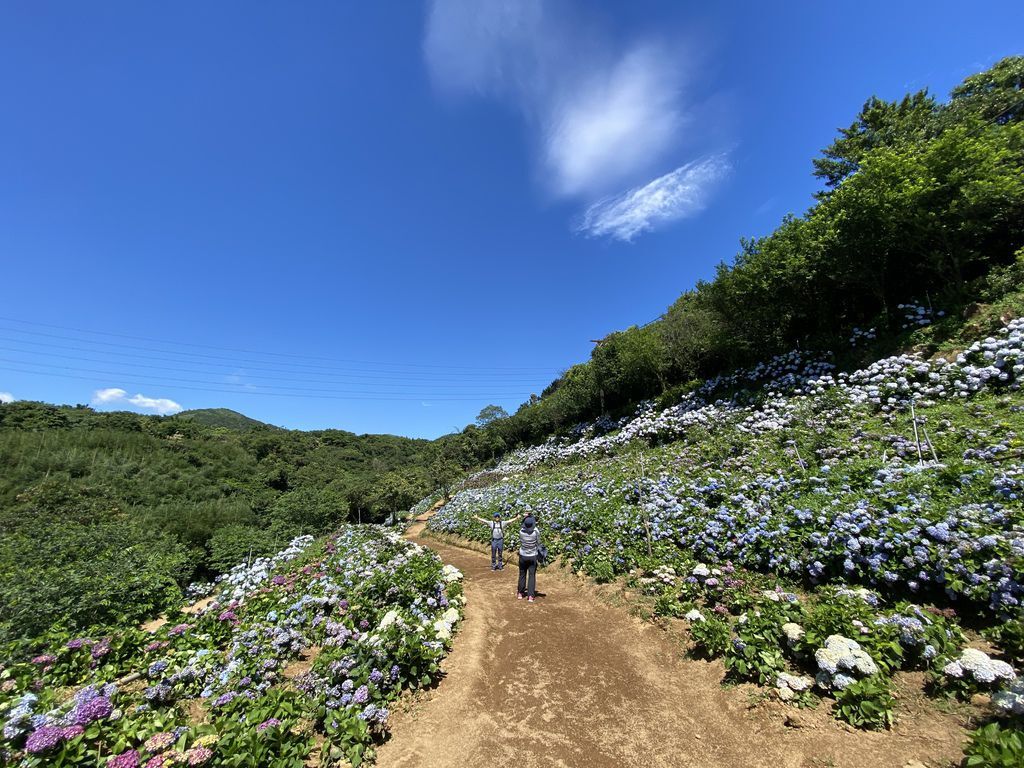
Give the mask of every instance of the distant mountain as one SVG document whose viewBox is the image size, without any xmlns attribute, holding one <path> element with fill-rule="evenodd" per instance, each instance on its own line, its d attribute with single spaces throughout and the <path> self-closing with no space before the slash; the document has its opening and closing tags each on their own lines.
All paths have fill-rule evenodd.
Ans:
<svg viewBox="0 0 1024 768">
<path fill-rule="evenodd" d="M 222 427 L 239 431 L 247 431 L 258 428 L 265 427 L 272 429 L 280 429 L 282 428 L 253 419 L 233 410 L 225 408 L 211 408 L 207 409 L 196 409 L 183 411 L 177 414 L 176 418 L 194 421 L 210 427 Z"/>
</svg>

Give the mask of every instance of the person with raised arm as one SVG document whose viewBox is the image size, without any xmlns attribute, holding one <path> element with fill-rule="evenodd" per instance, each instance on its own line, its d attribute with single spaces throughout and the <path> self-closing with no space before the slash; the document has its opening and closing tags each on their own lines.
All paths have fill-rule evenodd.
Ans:
<svg viewBox="0 0 1024 768">
<path fill-rule="evenodd" d="M 504 528 L 506 524 L 512 524 L 518 520 L 522 515 L 518 515 L 507 520 L 502 520 L 500 513 L 495 511 L 491 520 L 486 519 L 473 515 L 474 519 L 486 525 L 489 525 L 491 529 L 491 566 L 492 570 L 502 570 L 504 566 L 503 556 L 504 540 Z"/>
<path fill-rule="evenodd" d="M 545 559 L 546 553 L 540 539 L 539 529 L 532 513 L 528 513 L 524 519 L 519 534 L 520 543 L 519 556 L 519 571 L 517 595 L 518 600 L 526 597 L 529 602 L 534 602 L 536 591 L 536 575 L 538 563 Z"/>
</svg>

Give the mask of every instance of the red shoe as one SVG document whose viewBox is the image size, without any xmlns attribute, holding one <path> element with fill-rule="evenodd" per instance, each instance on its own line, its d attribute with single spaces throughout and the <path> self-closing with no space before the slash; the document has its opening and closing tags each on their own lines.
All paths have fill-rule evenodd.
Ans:
<svg viewBox="0 0 1024 768">
<path fill-rule="evenodd" d="M 517 599 L 522 600 L 524 597 L 525 596 L 521 593 L 517 593 Z"/>
<path fill-rule="evenodd" d="M 532 596 L 528 598 L 528 602 L 532 602 L 531 603 L 535 601 L 534 596 L 533 598 Z"/>
</svg>

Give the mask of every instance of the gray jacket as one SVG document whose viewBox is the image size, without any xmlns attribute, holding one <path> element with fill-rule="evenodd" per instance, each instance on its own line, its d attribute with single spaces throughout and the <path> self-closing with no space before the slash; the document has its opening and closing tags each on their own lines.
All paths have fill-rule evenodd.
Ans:
<svg viewBox="0 0 1024 768">
<path fill-rule="evenodd" d="M 519 531 L 520 545 L 519 554 L 524 557 L 536 557 L 538 554 L 538 548 L 540 544 L 539 531 L 539 527 L 535 526 L 532 532 L 528 533 L 522 530 Z"/>
</svg>

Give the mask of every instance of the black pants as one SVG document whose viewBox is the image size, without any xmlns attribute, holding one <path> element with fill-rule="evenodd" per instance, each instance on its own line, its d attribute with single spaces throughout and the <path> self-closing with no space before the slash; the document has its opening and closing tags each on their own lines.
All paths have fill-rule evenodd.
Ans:
<svg viewBox="0 0 1024 768">
<path fill-rule="evenodd" d="M 536 573 L 538 560 L 536 556 L 527 556 L 519 555 L 519 562 L 518 593 L 524 594 L 528 597 L 534 597 L 536 588 Z"/>
</svg>

